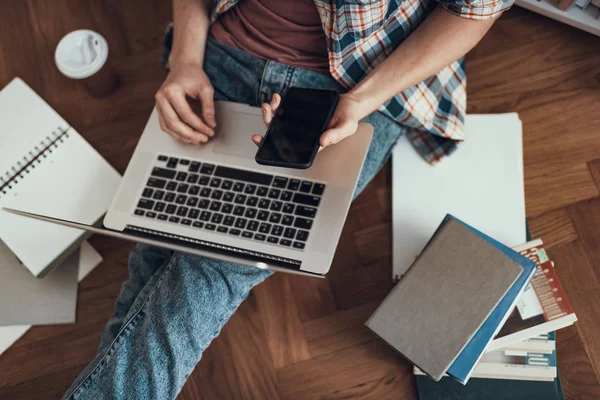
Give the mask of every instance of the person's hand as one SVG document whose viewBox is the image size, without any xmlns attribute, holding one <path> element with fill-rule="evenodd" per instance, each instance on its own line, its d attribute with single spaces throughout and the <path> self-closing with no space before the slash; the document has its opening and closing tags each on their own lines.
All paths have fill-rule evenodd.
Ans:
<svg viewBox="0 0 600 400">
<path fill-rule="evenodd" d="M 214 129 L 216 125 L 213 96 L 214 90 L 201 64 L 193 63 L 177 63 L 171 70 L 167 78 L 155 96 L 160 125 L 161 129 L 175 138 L 184 142 L 194 144 L 206 143 L 214 134 Z M 186 96 L 200 101 L 201 107 L 201 117 L 194 112 L 187 101 Z"/>
<path fill-rule="evenodd" d="M 321 149 L 329 145 L 337 143 L 356 132 L 359 122 L 362 117 L 360 103 L 349 94 L 342 94 L 326 131 L 322 134 L 319 142 Z M 264 103 L 262 106 L 262 112 L 263 120 L 267 127 L 269 126 L 277 109 L 281 102 L 281 98 L 279 94 L 274 94 L 271 103 Z M 259 146 L 263 138 L 261 135 L 253 135 L 251 140 Z"/>
</svg>

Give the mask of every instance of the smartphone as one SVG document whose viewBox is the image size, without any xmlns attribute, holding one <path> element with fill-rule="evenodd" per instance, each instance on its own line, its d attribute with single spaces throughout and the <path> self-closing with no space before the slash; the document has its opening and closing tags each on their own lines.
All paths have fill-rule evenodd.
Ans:
<svg viewBox="0 0 600 400">
<path fill-rule="evenodd" d="M 260 146 L 255 158 L 256 162 L 263 165 L 302 169 L 310 168 L 319 149 L 319 140 L 322 134 L 327 128 L 339 99 L 339 93 L 335 91 L 292 87 L 286 91 Z"/>
</svg>

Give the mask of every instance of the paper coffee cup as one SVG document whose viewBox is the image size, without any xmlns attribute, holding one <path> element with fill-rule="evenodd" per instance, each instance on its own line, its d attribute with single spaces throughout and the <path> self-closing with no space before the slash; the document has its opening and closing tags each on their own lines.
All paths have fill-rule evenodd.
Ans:
<svg viewBox="0 0 600 400">
<path fill-rule="evenodd" d="M 55 60 L 57 67 L 62 74 L 69 78 L 80 81 L 85 88 L 94 96 L 104 96 L 110 94 L 117 87 L 117 77 L 115 72 L 109 62 L 109 49 L 108 44 L 104 37 L 98 33 L 90 30 L 76 30 L 68 34 L 62 38 L 57 47 L 55 53 Z"/>
</svg>

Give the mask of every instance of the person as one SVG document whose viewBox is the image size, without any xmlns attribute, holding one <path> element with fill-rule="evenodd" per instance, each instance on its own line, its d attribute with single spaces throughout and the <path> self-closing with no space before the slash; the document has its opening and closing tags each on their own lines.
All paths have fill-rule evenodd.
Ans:
<svg viewBox="0 0 600 400">
<path fill-rule="evenodd" d="M 319 140 L 322 147 L 334 145 L 355 132 L 359 120 L 374 126 L 374 134 L 355 194 L 359 193 L 389 157 L 391 146 L 404 133 L 427 161 L 433 164 L 452 152 L 462 138 L 466 99 L 464 55 L 477 44 L 500 14 L 511 6 L 513 0 L 292 0 L 174 0 L 174 27 L 167 35 L 167 61 L 171 71 L 155 97 L 162 131 L 194 147 L 206 143 L 216 132 L 214 100 L 229 100 L 262 107 L 264 121 L 268 125 L 280 102 L 279 94 L 291 86 L 338 90 L 342 96 L 329 126 Z M 67 399 L 167 399 L 176 397 L 205 350 L 253 287 L 268 277 L 272 272 L 221 261 L 140 245 L 131 252 L 129 263 L 130 278 L 123 285 L 112 316 L 106 326 L 96 357 L 64 394 Z M 194 114 L 186 98 L 199 99 L 202 112 Z M 252 140 L 260 144 L 261 135 L 253 135 Z"/>
</svg>

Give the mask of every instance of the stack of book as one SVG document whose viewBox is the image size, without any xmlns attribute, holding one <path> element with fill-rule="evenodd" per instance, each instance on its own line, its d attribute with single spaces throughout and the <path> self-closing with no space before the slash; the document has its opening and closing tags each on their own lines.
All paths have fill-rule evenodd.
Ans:
<svg viewBox="0 0 600 400">
<path fill-rule="evenodd" d="M 554 331 L 574 323 L 576 317 L 540 239 L 510 249 L 452 216 L 448 215 L 405 275 L 366 323 L 369 328 L 414 364 L 421 399 L 440 398 L 435 393 L 446 393 L 443 398 L 450 399 L 449 393 L 454 391 L 464 397 L 473 387 L 479 399 L 487 388 L 479 383 L 466 384 L 471 380 L 546 381 L 548 385 L 544 390 L 555 392 L 559 384 L 557 380 Z M 457 385 L 462 389 L 451 389 Z"/>
<path fill-rule="evenodd" d="M 548 257 L 541 240 L 537 239 L 513 249 L 536 262 L 536 271 L 530 283 L 519 297 L 515 308 L 473 369 L 469 383 L 464 386 L 454 380 L 451 376 L 447 376 L 436 382 L 428 377 L 416 366 L 414 370 L 420 400 L 434 399 L 473 398 L 499 398 L 522 399 L 541 398 L 550 400 L 564 398 L 557 371 L 555 331 L 573 324 L 577 318 L 557 275 L 554 264 Z"/>
</svg>

